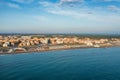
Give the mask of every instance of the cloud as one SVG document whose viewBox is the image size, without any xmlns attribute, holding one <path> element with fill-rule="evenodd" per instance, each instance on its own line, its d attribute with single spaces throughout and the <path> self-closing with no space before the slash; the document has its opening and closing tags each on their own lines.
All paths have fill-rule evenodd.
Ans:
<svg viewBox="0 0 120 80">
<path fill-rule="evenodd" d="M 83 8 L 85 7 L 82 7 L 76 10 L 77 9 L 73 10 L 75 9 L 72 10 L 72 8 L 68 8 L 66 4 L 65 6 L 59 5 L 59 2 L 55 3 L 54 3 L 43 1 L 41 2 L 40 0 L 39 4 L 45 7 L 45 11 L 52 14 L 65 16 L 69 16 L 75 18 L 86 17 L 94 13 L 93 12 L 92 10 L 91 10 L 87 7 Z M 84 0 L 60 0 L 66 2 L 71 2 L 82 1 Z"/>
<path fill-rule="evenodd" d="M 59 2 L 55 3 L 44 1 L 41 2 L 40 0 L 39 4 L 45 7 L 45 11 L 52 14 L 59 15 L 68 16 L 76 18 L 80 17 L 84 17 L 89 15 L 93 13 L 92 11 L 91 11 L 87 8 L 81 8 L 78 10 L 72 10 L 72 8 L 68 8 L 66 4 L 65 6 L 58 4 L 62 1 L 67 2 L 73 2 L 80 1 L 84 1 L 82 0 L 62 0 Z M 82 13 L 83 12 L 85 13 Z"/>
<path fill-rule="evenodd" d="M 44 1 L 41 2 L 40 0 L 39 4 L 45 8 L 44 10 L 46 11 L 51 10 L 57 10 L 61 9 L 61 5 L 60 7 L 59 3 L 55 3 Z"/>
<path fill-rule="evenodd" d="M 66 16 L 71 17 L 78 20 L 83 21 L 81 20 L 85 21 L 83 20 L 90 22 L 94 21 L 95 24 L 98 23 L 103 23 L 107 25 L 109 25 L 111 23 L 115 25 L 118 25 L 118 23 L 120 20 L 120 16 L 118 15 L 108 14 L 94 13 L 95 14 L 91 13 L 90 14 L 88 13 L 79 11 L 71 10 L 48 10 L 48 12 L 56 15 Z M 102 24 L 98 24 L 100 25 Z"/>
<path fill-rule="evenodd" d="M 106 2 L 117 1 L 119 2 L 120 0 L 102 0 Z"/>
<path fill-rule="evenodd" d="M 60 0 L 59 3 L 59 5 L 63 5 L 72 6 L 72 7 L 76 5 L 80 4 L 84 2 L 84 0 Z"/>
<path fill-rule="evenodd" d="M 119 11 L 120 9 L 119 7 L 118 9 L 118 7 L 114 5 L 110 5 L 109 7 L 108 5 L 108 9 L 112 11 Z"/>
<path fill-rule="evenodd" d="M 18 3 L 27 3 L 28 4 L 33 2 L 35 0 L 11 0 Z"/>
<path fill-rule="evenodd" d="M 60 0 L 60 2 L 84 2 L 84 0 Z"/>
<path fill-rule="evenodd" d="M 15 8 L 20 9 L 21 8 L 18 4 L 10 3 L 6 3 L 6 5 L 12 8 Z"/>
<path fill-rule="evenodd" d="M 50 7 L 55 6 L 55 3 L 54 3 L 43 1 L 41 2 L 40 0 L 39 4 L 45 7 L 48 7 L 52 6 Z"/>
<path fill-rule="evenodd" d="M 97 2 L 97 1 L 100 2 L 112 2 L 112 1 L 116 2 L 120 2 L 120 0 L 91 0 Z"/>
<path fill-rule="evenodd" d="M 55 2 L 42 1 L 42 3 L 40 0 L 39 4 L 42 6 L 44 6 L 44 10 L 49 13 L 57 15 L 67 16 L 75 18 L 79 19 L 77 18 L 84 18 L 88 19 L 86 18 L 92 15 L 92 19 L 93 17 L 96 18 L 96 17 L 93 16 L 95 15 L 99 15 L 103 16 L 107 14 L 107 15 L 110 14 L 111 14 L 111 12 L 114 13 L 112 12 L 113 10 L 116 15 L 117 13 L 115 12 L 120 10 L 119 7 L 118 7 L 114 5 L 109 5 L 111 4 L 104 6 L 106 7 L 93 5 L 95 7 L 91 8 L 88 3 L 87 5 L 86 3 L 88 2 L 85 0 L 61 0 L 58 2 L 53 3 Z M 81 4 L 76 4 L 76 3 L 74 4 L 73 2 L 78 2 L 76 1 L 84 2 L 82 7 Z M 76 6 L 70 7 L 68 7 L 70 1 L 71 2 Z M 65 5 L 61 4 L 61 5 L 59 4 L 60 2 L 69 3 Z M 113 1 L 111 0 L 103 0 L 106 1 Z M 109 11 L 108 13 L 108 9 L 111 11 L 110 13 Z M 99 1 L 101 0 L 97 0 L 95 1 Z M 101 18 L 100 17 L 98 18 L 97 19 Z"/>
<path fill-rule="evenodd" d="M 58 15 L 69 16 L 75 18 L 86 17 L 90 14 L 85 13 L 87 14 L 83 13 L 80 13 L 76 11 L 68 10 L 48 10 L 48 12 L 54 14 Z"/>
<path fill-rule="evenodd" d="M 84 6 L 80 7 L 80 4 L 75 4 L 77 3 L 73 4 L 76 5 L 76 6 L 71 8 L 72 7 L 68 7 L 68 3 L 67 5 L 63 5 L 61 4 L 60 6 L 60 2 L 72 2 L 81 2 L 85 0 L 59 0 L 61 1 L 59 2 L 54 3 L 45 1 L 44 1 L 41 2 L 41 1 L 38 3 L 46 8 L 44 10 L 49 13 L 53 14 L 58 15 L 68 16 L 76 18 L 81 17 L 83 17 L 93 14 L 94 11 L 90 10 L 89 8 L 85 6 L 84 8 Z M 76 7 L 79 6 L 79 10 L 78 7 Z"/>
<path fill-rule="evenodd" d="M 40 21 L 48 21 L 48 18 L 45 16 L 35 15 L 37 16 L 33 16 L 32 15 L 33 19 Z"/>
</svg>

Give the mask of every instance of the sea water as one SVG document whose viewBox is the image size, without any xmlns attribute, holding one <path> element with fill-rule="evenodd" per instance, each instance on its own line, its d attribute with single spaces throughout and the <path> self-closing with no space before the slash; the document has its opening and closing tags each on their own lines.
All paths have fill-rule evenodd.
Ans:
<svg viewBox="0 0 120 80">
<path fill-rule="evenodd" d="M 0 80 L 120 80 L 120 47 L 114 47 L 110 48 L 97 48 L 81 49 L 63 50 L 54 51 L 42 52 L 28 53 L 18 54 L 0 55 Z"/>
</svg>

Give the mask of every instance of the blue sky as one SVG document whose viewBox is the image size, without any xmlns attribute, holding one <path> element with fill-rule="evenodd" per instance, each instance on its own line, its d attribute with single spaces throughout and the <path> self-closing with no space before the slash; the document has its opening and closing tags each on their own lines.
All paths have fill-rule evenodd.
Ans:
<svg viewBox="0 0 120 80">
<path fill-rule="evenodd" d="M 120 0 L 0 0 L 0 33 L 119 33 L 120 35 Z"/>
</svg>

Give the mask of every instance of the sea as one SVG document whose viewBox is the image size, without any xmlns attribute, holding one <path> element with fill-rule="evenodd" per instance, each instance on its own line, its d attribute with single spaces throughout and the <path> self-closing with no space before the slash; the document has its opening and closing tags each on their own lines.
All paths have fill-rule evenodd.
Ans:
<svg viewBox="0 0 120 80">
<path fill-rule="evenodd" d="M 62 50 L 53 51 L 41 52 L 30 53 L 12 54 L 8 54 L 0 55 L 0 80 L 120 80 L 120 47 L 111 47 L 109 48 L 90 48 L 80 49 Z"/>
</svg>

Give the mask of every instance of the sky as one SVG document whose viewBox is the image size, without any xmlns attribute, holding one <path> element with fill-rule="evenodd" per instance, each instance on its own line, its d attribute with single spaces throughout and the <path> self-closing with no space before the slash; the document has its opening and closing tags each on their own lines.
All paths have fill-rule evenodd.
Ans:
<svg viewBox="0 0 120 80">
<path fill-rule="evenodd" d="M 0 0 L 0 33 L 98 33 L 115 33 L 120 34 L 120 0 Z"/>
</svg>

